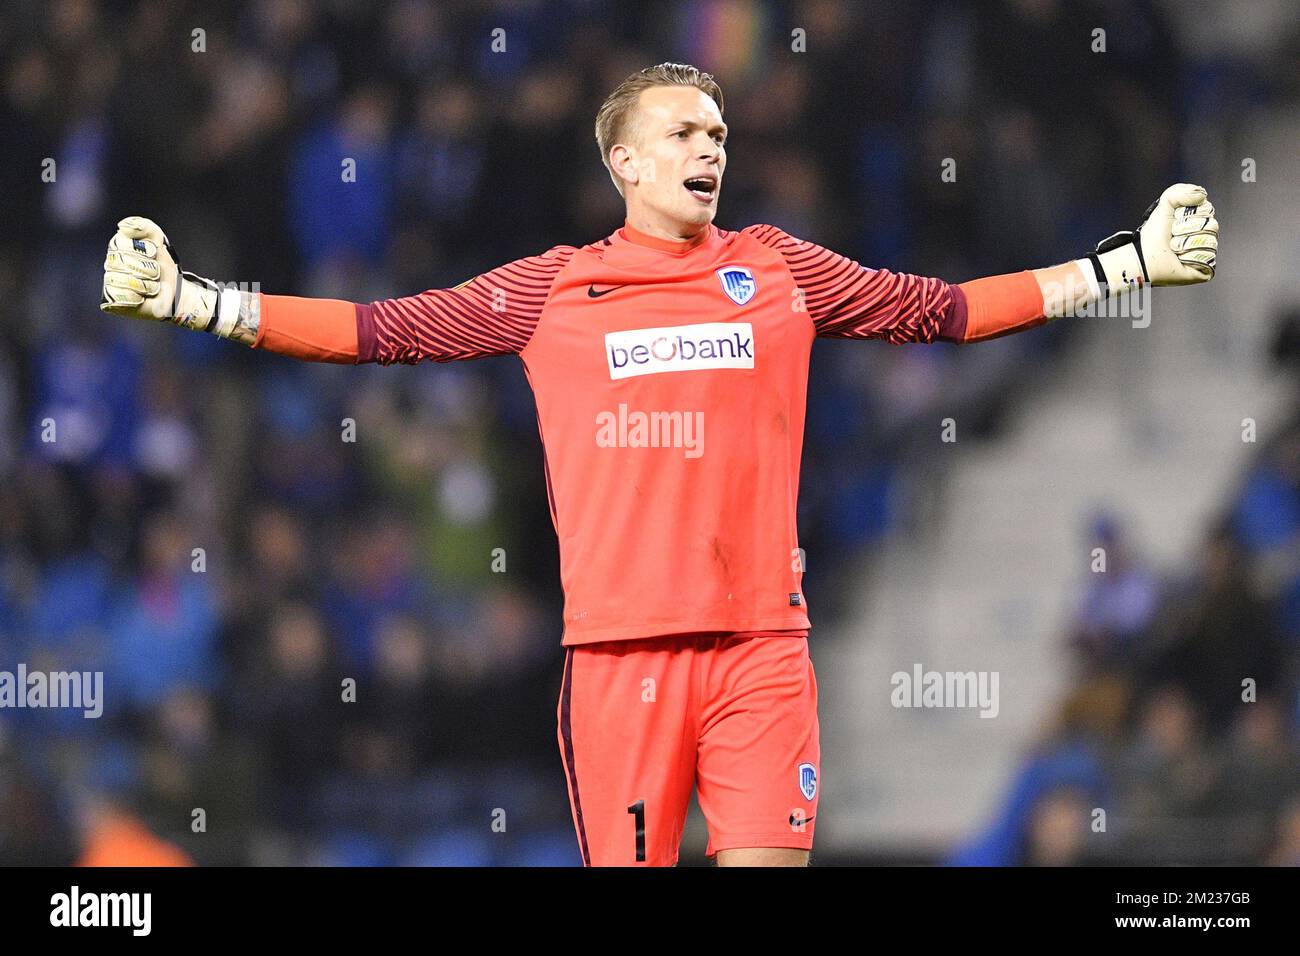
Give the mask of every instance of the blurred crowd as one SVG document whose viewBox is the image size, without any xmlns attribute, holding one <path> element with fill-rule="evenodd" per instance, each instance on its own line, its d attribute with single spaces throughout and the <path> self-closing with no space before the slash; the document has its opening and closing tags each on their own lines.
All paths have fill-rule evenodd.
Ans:
<svg viewBox="0 0 1300 956">
<path fill-rule="evenodd" d="M 1300 418 L 1265 443 L 1201 547 L 1197 566 L 1166 580 L 1147 566 L 1117 517 L 1101 514 L 1088 530 L 1088 543 L 1105 550 L 1105 572 L 1090 573 L 1068 640 L 1077 662 L 1071 689 L 1050 726 L 1019 769 L 997 817 L 949 861 L 961 865 L 1067 865 L 1111 863 L 1256 864 L 1300 866 Z M 1300 356 L 1292 342 L 1284 359 L 1300 400 Z"/>
<path fill-rule="evenodd" d="M 427 368 L 309 366 L 174 329 L 110 319 L 96 310 L 104 247 L 119 217 L 144 214 L 164 226 L 187 269 L 263 291 L 367 300 L 452 285 L 512 258 L 597 239 L 622 225 L 622 204 L 598 158 L 591 129 L 599 102 L 628 73 L 670 58 L 714 72 L 727 95 L 730 157 L 719 226 L 771 222 L 872 265 L 961 280 L 1069 259 L 1141 211 L 1177 173 L 1177 128 L 1194 108 L 1228 108 L 1245 79 L 1213 73 L 1178 50 L 1162 7 L 1150 2 L 788 2 L 280 0 L 234 4 L 12 0 L 0 10 L 0 123 L 6 151 L 0 182 L 13 224 L 0 237 L 0 669 L 103 670 L 110 704 L 99 721 L 57 712 L 0 712 L 0 863 L 94 861 L 124 853 L 205 863 L 576 863 L 577 856 L 554 732 L 561 660 L 558 564 L 531 396 L 517 361 L 505 358 Z M 1072 335 L 1064 322 L 984 351 L 816 344 L 799 516 L 814 623 L 833 619 L 846 570 L 858 575 L 874 540 L 904 518 L 899 502 L 918 428 L 956 387 L 973 415 L 991 420 L 1021 384 L 1026 354 L 1046 362 Z M 1192 614 L 1196 661 L 1242 660 L 1264 675 L 1280 644 L 1233 639 L 1263 608 L 1242 589 L 1240 553 L 1265 548 L 1273 499 L 1296 491 L 1294 443 L 1247 492 L 1199 578 L 1182 591 L 1159 590 L 1135 568 L 1116 594 L 1091 598 L 1080 627 L 1079 652 L 1115 683 L 1153 682 L 1164 689 L 1134 719 L 1131 755 L 1153 748 L 1169 757 L 1143 799 L 1186 780 L 1178 761 L 1197 734 L 1230 730 L 1246 747 L 1275 748 L 1286 717 L 1262 703 L 1228 728 L 1229 703 L 1202 699 L 1202 666 L 1181 674 L 1155 620 Z M 1106 21 L 1113 51 L 1100 59 L 1077 39 Z M 1247 78 L 1256 85 L 1294 82 L 1286 72 Z M 937 175 L 947 158 L 956 160 L 956 186 Z"/>
</svg>

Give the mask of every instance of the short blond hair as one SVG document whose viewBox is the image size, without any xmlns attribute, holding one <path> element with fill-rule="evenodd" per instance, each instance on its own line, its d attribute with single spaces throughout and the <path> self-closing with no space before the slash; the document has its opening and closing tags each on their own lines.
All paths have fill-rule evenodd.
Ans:
<svg viewBox="0 0 1300 956">
<path fill-rule="evenodd" d="M 601 152 L 602 160 L 619 192 L 623 194 L 622 180 L 613 172 L 609 159 L 611 149 L 625 134 L 628 122 L 644 90 L 661 86 L 682 86 L 698 88 L 713 100 L 721 113 L 724 107 L 722 91 L 712 75 L 701 71 L 693 65 L 667 62 L 642 70 L 626 78 L 606 99 L 598 111 L 595 123 L 595 137 Z"/>
</svg>

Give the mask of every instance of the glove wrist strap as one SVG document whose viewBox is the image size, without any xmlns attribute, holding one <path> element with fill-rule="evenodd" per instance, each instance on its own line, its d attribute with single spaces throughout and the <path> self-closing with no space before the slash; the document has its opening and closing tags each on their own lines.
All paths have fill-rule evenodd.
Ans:
<svg viewBox="0 0 1300 956">
<path fill-rule="evenodd" d="M 1134 236 L 1134 240 L 1102 252 L 1089 254 L 1088 259 L 1095 271 L 1097 281 L 1103 297 L 1112 297 L 1138 287 L 1148 281 L 1142 257 Z"/>
<path fill-rule="evenodd" d="M 209 331 L 216 317 L 220 302 L 220 291 L 215 283 L 191 273 L 181 271 L 178 277 L 176 294 L 173 307 L 172 321 L 177 325 L 197 331 Z"/>
</svg>

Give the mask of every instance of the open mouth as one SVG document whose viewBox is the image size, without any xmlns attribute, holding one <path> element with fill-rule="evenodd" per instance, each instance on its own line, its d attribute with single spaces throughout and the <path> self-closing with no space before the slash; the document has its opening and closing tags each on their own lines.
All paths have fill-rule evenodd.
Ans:
<svg viewBox="0 0 1300 956">
<path fill-rule="evenodd" d="M 684 181 L 684 186 L 688 192 L 700 202 L 709 203 L 713 201 L 716 195 L 718 185 L 717 178 L 710 176 L 691 177 Z"/>
</svg>

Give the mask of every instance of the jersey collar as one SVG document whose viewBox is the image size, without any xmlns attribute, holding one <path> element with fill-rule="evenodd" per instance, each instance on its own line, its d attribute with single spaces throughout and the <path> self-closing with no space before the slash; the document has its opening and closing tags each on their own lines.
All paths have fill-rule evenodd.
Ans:
<svg viewBox="0 0 1300 956">
<path fill-rule="evenodd" d="M 649 235 L 638 230 L 625 220 L 624 226 L 616 232 L 617 237 L 632 244 L 679 256 L 686 255 L 715 236 L 717 231 L 714 225 L 710 224 L 695 237 L 688 240 L 668 240 Z"/>
</svg>

